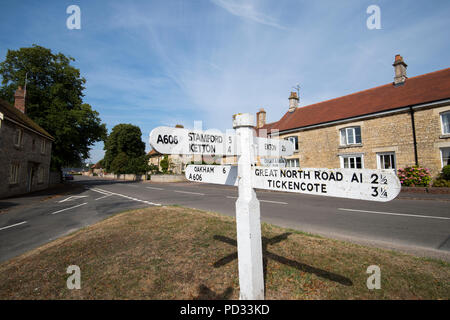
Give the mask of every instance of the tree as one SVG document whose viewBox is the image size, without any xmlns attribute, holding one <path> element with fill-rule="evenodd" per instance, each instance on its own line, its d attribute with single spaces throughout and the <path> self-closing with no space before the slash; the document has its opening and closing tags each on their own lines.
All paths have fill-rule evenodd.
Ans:
<svg viewBox="0 0 450 320">
<path fill-rule="evenodd" d="M 128 167 L 128 172 L 133 174 L 140 175 L 144 174 L 150 171 L 153 167 L 149 165 L 148 160 L 149 162 L 149 157 L 148 155 L 144 155 L 139 157 L 130 159 Z"/>
<path fill-rule="evenodd" d="M 128 173 L 128 167 L 129 159 L 128 157 L 124 152 L 120 152 L 114 159 L 111 164 L 110 168 L 114 173 L 119 174 L 123 174 Z"/>
<path fill-rule="evenodd" d="M 145 153 L 145 144 L 141 139 L 142 134 L 140 128 L 131 124 L 117 124 L 112 130 L 105 142 L 104 147 L 105 151 L 104 164 L 107 171 L 111 171 L 115 173 L 127 173 L 142 174 L 149 171 L 148 158 Z M 122 167 L 117 167 L 116 159 L 120 156 Z M 124 155 L 127 157 L 128 161 L 126 165 L 123 163 Z"/>
<path fill-rule="evenodd" d="M 169 169 L 170 165 L 170 160 L 168 159 L 168 155 L 164 155 L 163 159 L 160 162 L 160 166 L 163 173 L 167 173 Z"/>
<path fill-rule="evenodd" d="M 55 138 L 52 149 L 52 167 L 55 169 L 81 162 L 89 157 L 89 149 L 96 142 L 103 140 L 106 136 L 106 125 L 102 124 L 98 113 L 82 100 L 85 81 L 78 69 L 69 64 L 76 59 L 67 57 L 61 53 L 55 54 L 49 49 L 36 45 L 30 47 L 17 50 L 8 50 L 5 61 L 0 63 L 0 74 L 2 78 L 2 86 L 0 90 L 0 97 L 13 104 L 15 90 L 20 86 L 24 86 L 26 77 L 26 114 Z"/>
</svg>

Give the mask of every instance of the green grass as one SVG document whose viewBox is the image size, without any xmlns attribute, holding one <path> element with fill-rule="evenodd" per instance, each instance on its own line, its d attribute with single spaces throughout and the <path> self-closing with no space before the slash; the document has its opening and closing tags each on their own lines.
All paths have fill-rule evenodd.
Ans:
<svg viewBox="0 0 450 320">
<path fill-rule="evenodd" d="M 236 254 L 236 228 L 234 219 L 214 213 L 174 206 L 140 209 L 119 214 L 69 235 L 0 265 L 0 299 L 239 299 L 239 284 Z M 265 291 L 267 299 L 450 299 L 450 265 L 443 261 L 417 257 L 390 251 L 353 244 L 263 223 L 262 227 L 265 274 Z M 69 290 L 66 286 L 68 265 L 79 265 L 81 272 L 81 290 Z M 381 269 L 381 290 L 367 290 L 366 281 L 369 276 L 366 271 L 369 265 L 378 265 Z"/>
</svg>

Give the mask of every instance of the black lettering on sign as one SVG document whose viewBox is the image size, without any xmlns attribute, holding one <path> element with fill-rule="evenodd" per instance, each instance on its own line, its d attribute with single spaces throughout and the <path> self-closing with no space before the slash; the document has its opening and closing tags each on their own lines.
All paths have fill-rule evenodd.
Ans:
<svg viewBox="0 0 450 320">
<path fill-rule="evenodd" d="M 314 171 L 315 179 L 321 180 L 320 179 L 320 171 Z"/>
<path fill-rule="evenodd" d="M 359 180 L 357 174 L 358 173 L 353 173 L 351 181 L 352 182 L 362 183 L 362 174 L 360 174 Z"/>
<path fill-rule="evenodd" d="M 372 192 L 371 196 L 376 197 L 377 197 L 379 193 L 378 192 L 378 187 L 372 187 L 373 193 Z"/>
<path fill-rule="evenodd" d="M 327 193 L 326 184 L 314 183 L 310 183 L 302 182 L 302 183 L 294 181 L 284 181 L 267 179 L 269 187 L 269 188 L 273 188 L 285 190 L 290 190 L 294 191 L 297 190 L 313 192 L 318 193 L 322 193 L 326 194 Z"/>
<path fill-rule="evenodd" d="M 205 153 L 214 154 L 216 153 L 216 147 L 215 145 L 203 144 L 190 144 L 189 147 L 190 151 L 193 152 Z"/>
<path fill-rule="evenodd" d="M 189 180 L 192 181 L 202 181 L 202 175 L 200 174 L 189 174 Z"/>
<path fill-rule="evenodd" d="M 178 138 L 177 136 L 167 135 L 158 135 L 157 142 L 157 143 L 172 144 L 178 144 Z"/>
<path fill-rule="evenodd" d="M 371 183 L 374 184 L 378 184 L 378 175 L 376 174 L 372 174 L 371 177 L 371 179 L 373 179 Z"/>
</svg>

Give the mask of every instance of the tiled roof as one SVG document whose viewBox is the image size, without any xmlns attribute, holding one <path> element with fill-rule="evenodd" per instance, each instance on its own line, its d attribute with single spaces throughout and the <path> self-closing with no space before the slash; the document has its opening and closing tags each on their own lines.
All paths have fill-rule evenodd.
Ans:
<svg viewBox="0 0 450 320">
<path fill-rule="evenodd" d="M 154 149 L 153 149 L 148 153 L 146 154 L 150 156 L 150 157 L 157 156 L 161 155 L 161 153 L 160 153 Z"/>
<path fill-rule="evenodd" d="M 19 123 L 32 130 L 36 131 L 51 140 L 55 139 L 46 131 L 27 116 L 17 109 L 5 101 L 0 98 L 0 112 L 11 119 Z"/>
<path fill-rule="evenodd" d="M 374 114 L 381 112 L 450 98 L 450 68 L 437 71 L 407 79 L 404 84 L 396 86 L 392 83 L 373 88 L 337 98 L 298 108 L 292 113 L 287 112 L 279 121 L 267 124 L 261 128 L 269 131 L 277 128 L 280 132 L 287 130 L 305 127 L 340 120 L 348 119 L 359 116 Z"/>
</svg>

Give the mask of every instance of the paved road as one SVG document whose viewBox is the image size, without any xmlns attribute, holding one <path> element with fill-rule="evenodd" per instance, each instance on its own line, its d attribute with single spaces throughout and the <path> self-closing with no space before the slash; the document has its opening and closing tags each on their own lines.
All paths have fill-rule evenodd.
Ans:
<svg viewBox="0 0 450 320">
<path fill-rule="evenodd" d="M 450 261 L 450 202 L 444 198 L 435 201 L 427 200 L 410 200 L 398 199 L 385 203 L 276 192 L 258 191 L 257 195 L 261 203 L 261 213 L 263 221 L 298 230 L 385 248 L 397 249 L 419 255 L 441 258 Z M 110 215 L 124 210 L 156 205 L 176 204 L 194 208 L 219 212 L 234 217 L 237 188 L 229 186 L 189 183 L 169 183 L 165 184 L 111 181 L 77 176 L 75 182 L 83 187 L 77 193 L 42 202 L 35 206 L 16 210 L 0 215 L 0 262 L 6 260 L 80 228 L 96 222 Z"/>
</svg>

